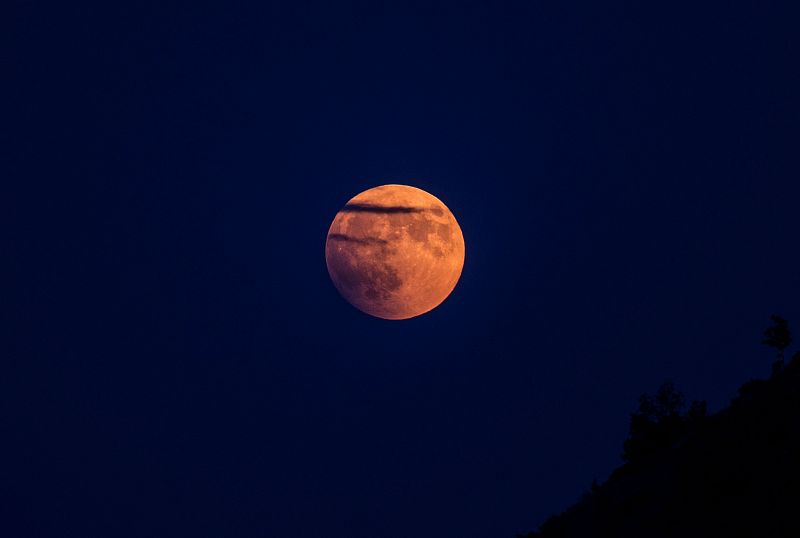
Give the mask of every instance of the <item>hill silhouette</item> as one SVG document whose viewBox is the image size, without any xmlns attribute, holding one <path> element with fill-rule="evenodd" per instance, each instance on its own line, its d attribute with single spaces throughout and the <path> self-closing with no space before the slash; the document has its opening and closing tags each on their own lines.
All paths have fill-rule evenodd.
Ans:
<svg viewBox="0 0 800 538">
<path fill-rule="evenodd" d="M 596 537 L 635 538 L 747 538 L 800 537 L 800 352 L 796 353 L 788 365 L 784 365 L 783 353 L 790 340 L 785 322 L 773 316 L 774 328 L 766 330 L 764 343 L 779 351 L 769 380 L 756 380 L 745 383 L 728 407 L 713 415 L 706 414 L 704 401 L 686 406 L 682 396 L 671 384 L 664 384 L 654 396 L 642 396 L 638 411 L 632 415 L 630 434 L 624 445 L 624 464 L 613 472 L 604 484 L 595 483 L 579 501 L 564 512 L 547 520 L 538 531 L 517 536 L 521 538 L 585 538 Z"/>
</svg>

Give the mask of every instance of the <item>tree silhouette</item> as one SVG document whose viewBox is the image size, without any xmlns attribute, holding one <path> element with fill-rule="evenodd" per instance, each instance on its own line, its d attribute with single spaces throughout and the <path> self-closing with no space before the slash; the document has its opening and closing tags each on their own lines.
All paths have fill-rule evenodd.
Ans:
<svg viewBox="0 0 800 538">
<path fill-rule="evenodd" d="M 703 420 L 707 417 L 707 401 L 700 401 L 694 400 L 691 404 L 686 416 L 687 420 L 690 422 L 695 423 L 699 422 Z"/>
<path fill-rule="evenodd" d="M 791 343 L 791 333 L 789 329 L 788 322 L 780 316 L 773 314 L 770 318 L 774 324 L 765 330 L 762 344 L 773 348 L 777 350 L 777 360 L 778 364 L 782 364 L 784 359 L 784 351 Z"/>
<path fill-rule="evenodd" d="M 800 537 L 800 520 L 797 516 L 797 493 L 800 489 L 800 355 L 800 350 L 769 379 L 750 381 L 742 385 L 729 406 L 715 413 L 708 412 L 705 402 L 693 401 L 685 412 L 685 400 L 670 382 L 662 385 L 655 394 L 641 396 L 637 411 L 631 415 L 631 430 L 625 445 L 625 463 L 613 471 L 604 483 L 596 483 L 570 507 L 545 521 L 537 531 L 516 535 L 520 538 L 705 538 L 710 536 L 775 538 Z M 765 344 L 778 350 L 781 360 L 791 341 L 787 322 L 773 315 L 774 326 L 765 332 Z"/>
<path fill-rule="evenodd" d="M 638 460 L 663 448 L 670 446 L 684 430 L 684 419 L 682 415 L 685 405 L 685 399 L 682 393 L 676 389 L 672 382 L 664 382 L 653 396 L 644 394 L 640 397 L 638 411 L 631 415 L 629 438 L 624 443 L 623 459 L 630 462 Z M 699 408 L 693 411 L 699 412 Z"/>
</svg>

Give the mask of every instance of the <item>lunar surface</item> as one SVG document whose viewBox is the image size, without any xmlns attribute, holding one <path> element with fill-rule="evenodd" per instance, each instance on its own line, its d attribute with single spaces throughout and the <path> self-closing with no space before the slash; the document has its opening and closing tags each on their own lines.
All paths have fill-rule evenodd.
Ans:
<svg viewBox="0 0 800 538">
<path fill-rule="evenodd" d="M 405 185 L 384 185 L 367 190 L 352 198 L 338 213 L 331 224 L 326 241 L 326 263 L 333 283 L 344 298 L 363 312 L 381 318 L 395 320 L 411 318 L 432 310 L 444 301 L 454 288 L 460 277 L 464 261 L 465 247 L 462 232 L 453 214 L 440 200 L 425 191 Z"/>
</svg>

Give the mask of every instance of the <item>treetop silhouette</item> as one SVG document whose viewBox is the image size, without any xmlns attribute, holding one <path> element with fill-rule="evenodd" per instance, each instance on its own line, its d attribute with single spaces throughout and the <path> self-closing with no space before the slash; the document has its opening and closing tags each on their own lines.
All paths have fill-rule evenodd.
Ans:
<svg viewBox="0 0 800 538">
<path fill-rule="evenodd" d="M 768 346 L 777 350 L 777 360 L 783 364 L 785 350 L 792 342 L 791 334 L 788 323 L 785 319 L 777 315 L 773 314 L 770 318 L 774 324 L 765 330 L 762 344 Z"/>
<path fill-rule="evenodd" d="M 701 538 L 715 537 L 748 538 L 779 538 L 800 536 L 800 520 L 797 516 L 797 494 L 800 489 L 800 351 L 783 367 L 783 356 L 791 341 L 788 322 L 777 315 L 771 317 L 773 325 L 764 332 L 764 344 L 778 350 L 780 366 L 767 380 L 752 380 L 743 384 L 729 406 L 714 414 L 708 415 L 705 402 L 693 401 L 687 409 L 684 397 L 671 382 L 665 383 L 653 394 L 640 397 L 637 410 L 631 415 L 630 432 L 624 444 L 623 463 L 602 483 L 593 482 L 591 487 L 573 506 L 545 521 L 538 531 L 516 536 L 520 538 Z"/>
</svg>

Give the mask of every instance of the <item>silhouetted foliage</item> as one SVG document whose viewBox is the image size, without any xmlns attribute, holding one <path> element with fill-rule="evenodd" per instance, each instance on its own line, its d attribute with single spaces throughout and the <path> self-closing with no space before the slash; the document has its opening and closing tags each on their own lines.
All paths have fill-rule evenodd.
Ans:
<svg viewBox="0 0 800 538">
<path fill-rule="evenodd" d="M 707 403 L 704 401 L 693 401 L 691 404 L 686 416 L 688 421 L 692 423 L 700 422 L 706 418 L 707 414 Z"/>
<path fill-rule="evenodd" d="M 773 321 L 773 325 L 765 330 L 762 343 L 777 350 L 777 357 L 780 362 L 783 362 L 785 349 L 791 344 L 791 333 L 787 321 L 778 315 L 773 315 L 769 318 Z"/>
<path fill-rule="evenodd" d="M 625 538 L 708 538 L 712 537 L 755 538 L 800 537 L 800 518 L 796 517 L 798 494 L 800 490 L 800 355 L 798 351 L 787 365 L 767 380 L 749 381 L 743 385 L 729 407 L 715 414 L 708 414 L 705 402 L 692 402 L 686 411 L 684 399 L 671 383 L 664 384 L 653 396 L 642 395 L 637 411 L 631 415 L 631 432 L 625 443 L 625 464 L 614 471 L 606 482 L 593 485 L 574 505 L 561 514 L 551 517 L 535 532 L 519 534 L 517 538 L 583 538 L 602 537 Z M 774 320 L 778 331 L 765 333 L 770 345 L 782 352 L 789 346 L 788 327 Z"/>
<path fill-rule="evenodd" d="M 671 382 L 666 382 L 659 388 L 654 396 L 645 394 L 640 397 L 638 411 L 631 416 L 629 437 L 624 444 L 623 460 L 632 462 L 668 447 L 677 440 L 684 433 L 686 420 L 682 413 L 685 406 L 685 398 L 674 386 Z"/>
</svg>

